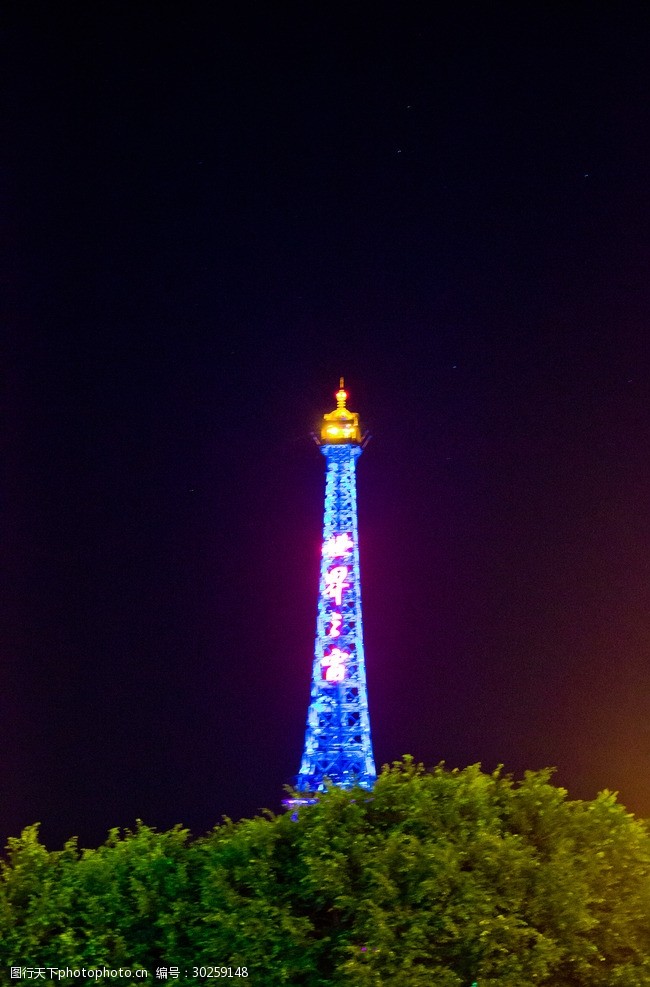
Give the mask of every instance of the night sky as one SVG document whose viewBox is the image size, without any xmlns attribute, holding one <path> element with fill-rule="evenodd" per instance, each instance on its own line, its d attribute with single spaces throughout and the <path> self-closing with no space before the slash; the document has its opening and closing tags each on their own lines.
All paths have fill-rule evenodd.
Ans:
<svg viewBox="0 0 650 987">
<path fill-rule="evenodd" d="M 358 466 L 360 543 L 370 715 L 378 765 L 410 753 L 427 764 L 504 766 L 510 772 L 556 765 L 556 781 L 580 799 L 610 787 L 633 812 L 650 817 L 650 286 L 650 11 L 642 4 L 233 4 L 229 16 L 214 3 L 8 4 L 2 16 L 3 400 L 3 639 L 0 669 L 0 842 L 38 819 L 48 847 L 75 835 L 96 846 L 113 826 L 185 824 L 198 836 L 222 819 L 275 809 L 298 769 L 309 697 L 325 464 L 310 436 L 344 374 L 350 402 L 373 436 Z"/>
</svg>

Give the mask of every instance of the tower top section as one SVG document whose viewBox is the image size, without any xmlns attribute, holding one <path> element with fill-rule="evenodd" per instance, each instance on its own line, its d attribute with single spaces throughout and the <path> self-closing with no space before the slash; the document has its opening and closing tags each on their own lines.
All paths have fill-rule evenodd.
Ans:
<svg viewBox="0 0 650 987">
<path fill-rule="evenodd" d="M 331 412 L 324 415 L 320 436 L 321 445 L 338 444 L 360 444 L 362 440 L 361 430 L 358 414 L 347 409 L 346 404 L 348 395 L 344 388 L 344 378 L 340 377 L 340 388 L 336 393 L 337 407 Z"/>
</svg>

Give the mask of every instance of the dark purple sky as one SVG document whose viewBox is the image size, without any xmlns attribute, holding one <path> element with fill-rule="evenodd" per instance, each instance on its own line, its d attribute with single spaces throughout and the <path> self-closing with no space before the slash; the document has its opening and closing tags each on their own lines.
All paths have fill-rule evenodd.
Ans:
<svg viewBox="0 0 650 987">
<path fill-rule="evenodd" d="M 650 442 L 649 437 L 650 17 L 640 6 L 492 4 L 238 5 L 239 21 L 225 20 L 214 4 L 82 3 L 5 9 L 1 53 L 4 68 L 3 229 L 6 339 L 3 555 L 7 561 L 1 672 L 0 838 L 37 819 L 53 846 L 73 834 L 95 846 L 112 826 L 185 824 L 199 834 L 221 819 L 275 807 L 299 765 L 309 690 L 323 490 L 323 462 L 308 432 L 331 406 L 340 373 L 373 439 L 359 464 L 360 534 L 369 693 L 376 758 L 382 764 L 407 752 L 428 763 L 504 765 L 512 772 L 556 764 L 558 781 L 580 798 L 609 786 L 636 812 L 650 816 Z"/>
</svg>

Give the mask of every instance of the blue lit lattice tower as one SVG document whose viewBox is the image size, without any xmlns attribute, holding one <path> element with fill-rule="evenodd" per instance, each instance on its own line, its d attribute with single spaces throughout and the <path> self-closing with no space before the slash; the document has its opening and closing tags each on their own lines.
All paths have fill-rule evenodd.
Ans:
<svg viewBox="0 0 650 987">
<path fill-rule="evenodd" d="M 299 791 L 313 793 L 324 790 L 326 777 L 335 785 L 346 788 L 357 786 L 371 788 L 376 778 L 369 719 L 363 639 L 356 494 L 356 463 L 362 451 L 362 436 L 357 415 L 346 408 L 347 395 L 341 378 L 336 409 L 324 417 L 319 444 L 326 461 L 326 475 L 323 532 L 317 622 L 310 703 L 308 712 L 304 751 L 296 786 Z"/>
</svg>

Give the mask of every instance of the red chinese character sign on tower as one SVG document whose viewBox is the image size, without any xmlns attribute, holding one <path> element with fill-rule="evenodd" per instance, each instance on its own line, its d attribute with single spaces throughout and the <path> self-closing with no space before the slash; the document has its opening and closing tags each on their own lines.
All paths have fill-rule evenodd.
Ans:
<svg viewBox="0 0 650 987">
<path fill-rule="evenodd" d="M 357 415 L 346 408 L 347 396 L 341 378 L 336 410 L 324 416 L 319 443 L 327 464 L 318 611 L 311 693 L 303 755 L 297 782 L 298 791 L 314 793 L 324 789 L 325 778 L 342 787 L 360 786 L 371 789 L 376 777 L 369 722 L 362 624 L 356 493 L 356 463 L 362 451 L 363 439 Z"/>
</svg>

